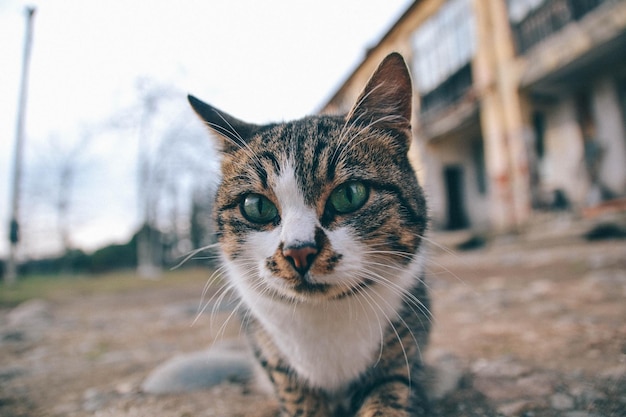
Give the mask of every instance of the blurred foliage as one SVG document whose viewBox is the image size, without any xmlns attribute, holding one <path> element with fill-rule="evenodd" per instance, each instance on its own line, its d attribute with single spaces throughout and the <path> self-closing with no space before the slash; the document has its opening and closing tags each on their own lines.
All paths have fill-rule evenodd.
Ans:
<svg viewBox="0 0 626 417">
<path fill-rule="evenodd" d="M 134 270 L 137 266 L 137 235 L 145 231 L 146 226 L 143 227 L 126 243 L 109 245 L 99 249 L 90 254 L 84 252 L 80 250 L 71 250 L 60 256 L 28 260 L 19 265 L 19 276 L 33 276 L 42 275 L 57 276 L 84 274 L 99 274 L 116 271 L 127 270 Z M 155 245 L 156 249 L 161 251 L 162 264 L 158 266 L 165 269 L 173 267 L 185 258 L 186 254 L 171 255 L 174 251 L 167 235 L 159 231 L 152 229 L 150 233 L 156 241 Z M 184 267 L 206 267 L 211 265 L 214 258 L 210 253 L 203 252 L 184 262 Z M 0 259 L 0 279 L 4 274 L 4 264 Z"/>
<path fill-rule="evenodd" d="M 110 245 L 102 248 L 96 251 L 90 256 L 89 271 L 95 273 L 109 271 L 122 268 L 135 268 L 137 265 L 137 235 L 134 235 L 132 239 L 127 243 Z"/>
<path fill-rule="evenodd" d="M 138 278 L 134 271 L 126 271 L 102 274 L 62 275 L 37 275 L 22 277 L 13 285 L 9 286 L 0 282 L 0 308 L 13 307 L 27 300 L 37 298 L 60 301 L 68 298 L 93 295 L 94 294 L 119 294 L 131 291 L 139 291 L 149 288 L 175 288 L 191 283 L 197 283 L 200 289 L 211 275 L 212 271 L 208 269 L 192 268 L 165 272 L 159 280 L 146 280 Z"/>
</svg>

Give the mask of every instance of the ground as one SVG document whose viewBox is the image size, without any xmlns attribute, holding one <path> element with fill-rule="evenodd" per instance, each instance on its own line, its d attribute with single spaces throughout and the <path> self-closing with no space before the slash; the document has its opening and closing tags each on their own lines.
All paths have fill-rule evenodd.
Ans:
<svg viewBox="0 0 626 417">
<path fill-rule="evenodd" d="M 451 253 L 432 243 L 428 279 L 432 294 L 435 318 L 433 334 L 426 358 L 437 381 L 433 384 L 434 414 L 440 416 L 518 416 L 612 417 L 626 416 L 626 240 L 607 240 L 590 243 L 576 237 L 555 242 L 500 238 L 481 249 Z M 103 277 L 88 278 L 42 293 L 39 297 L 16 307 L 5 304 L 0 308 L 0 416 L 168 416 L 183 417 L 224 416 L 275 416 L 274 401 L 238 383 L 225 383 L 208 390 L 176 395 L 153 395 L 142 392 L 141 383 L 154 368 L 176 354 L 206 349 L 219 332 L 227 339 L 239 336 L 239 326 L 235 319 L 222 326 L 229 314 L 228 309 L 196 317 L 208 271 L 195 269 L 165 275 L 160 281 L 142 281 L 129 275 L 123 279 L 133 284 L 118 285 L 121 278 Z"/>
</svg>

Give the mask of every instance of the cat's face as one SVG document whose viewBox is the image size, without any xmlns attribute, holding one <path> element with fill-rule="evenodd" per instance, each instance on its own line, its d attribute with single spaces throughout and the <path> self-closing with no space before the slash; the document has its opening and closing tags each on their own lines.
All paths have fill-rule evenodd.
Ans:
<svg viewBox="0 0 626 417">
<path fill-rule="evenodd" d="M 288 123 L 260 126 L 245 124 L 195 99 L 189 98 L 195 110 L 223 140 L 222 180 L 218 189 L 214 209 L 218 238 L 223 255 L 237 272 L 237 284 L 260 295 L 287 300 L 312 301 L 340 299 L 353 296 L 365 288 L 380 285 L 395 285 L 392 278 L 415 258 L 426 223 L 425 202 L 407 157 L 410 140 L 411 88 L 409 75 L 401 57 L 393 54 L 383 62 L 368 84 L 358 103 L 347 117 L 318 116 Z"/>
</svg>

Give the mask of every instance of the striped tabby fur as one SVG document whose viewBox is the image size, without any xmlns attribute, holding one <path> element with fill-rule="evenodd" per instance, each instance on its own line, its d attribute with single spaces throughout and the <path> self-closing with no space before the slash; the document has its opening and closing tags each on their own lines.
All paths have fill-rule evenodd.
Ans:
<svg viewBox="0 0 626 417">
<path fill-rule="evenodd" d="M 219 138 L 222 151 L 222 179 L 217 192 L 214 214 L 223 266 L 232 288 L 236 290 L 246 308 L 247 331 L 256 357 L 274 386 L 284 416 L 423 416 L 427 408 L 422 382 L 421 350 L 426 346 L 430 325 L 429 301 L 423 275 L 422 236 L 427 225 L 426 204 L 407 155 L 411 139 L 411 115 L 412 85 L 406 65 L 401 55 L 391 54 L 383 61 L 366 86 L 357 103 L 347 116 L 313 116 L 292 122 L 260 126 L 247 124 L 190 96 L 191 106 Z"/>
</svg>

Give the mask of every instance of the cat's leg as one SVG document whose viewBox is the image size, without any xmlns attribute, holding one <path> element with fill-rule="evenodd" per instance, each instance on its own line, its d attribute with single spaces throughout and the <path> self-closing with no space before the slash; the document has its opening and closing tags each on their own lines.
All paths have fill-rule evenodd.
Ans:
<svg viewBox="0 0 626 417">
<path fill-rule="evenodd" d="M 429 407 L 424 384 L 426 380 L 421 359 L 421 350 L 427 343 L 430 324 L 429 302 L 424 282 L 421 278 L 418 285 L 413 289 L 409 298 L 411 302 L 399 313 L 399 319 L 390 324 L 386 332 L 384 342 L 384 350 L 372 375 L 365 379 L 365 383 L 353 399 L 353 405 L 354 415 L 358 417 L 421 417 L 429 415 Z"/>
<path fill-rule="evenodd" d="M 394 378 L 384 381 L 380 381 L 368 392 L 355 415 L 358 417 L 420 417 L 428 415 L 428 407 L 425 393 L 420 385 L 416 385 L 415 381 L 411 382 L 403 378 Z"/>
<path fill-rule="evenodd" d="M 280 405 L 281 417 L 331 417 L 327 395 L 323 391 L 312 389 L 296 375 L 294 370 L 281 358 L 265 332 L 257 328 L 256 332 L 250 334 L 255 357 L 270 381 Z"/>
<path fill-rule="evenodd" d="M 388 329 L 384 342 L 385 348 L 375 368 L 372 368 L 372 374 L 364 378 L 363 383 L 357 391 L 352 400 L 354 415 L 358 417 L 421 417 L 429 415 L 429 408 L 424 384 L 426 380 L 419 347 L 426 345 L 428 329 L 423 323 L 429 323 L 415 314 L 403 313 L 401 320 L 392 324 Z"/>
<path fill-rule="evenodd" d="M 270 379 L 275 389 L 276 394 L 280 404 L 281 412 L 281 417 L 292 417 L 296 416 L 307 417 L 327 417 L 331 416 L 328 406 L 328 398 L 323 392 L 309 388 L 306 384 L 298 380 L 288 368 L 278 364 L 275 366 L 266 366 L 265 368 Z"/>
</svg>

